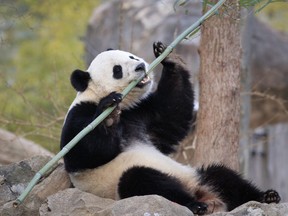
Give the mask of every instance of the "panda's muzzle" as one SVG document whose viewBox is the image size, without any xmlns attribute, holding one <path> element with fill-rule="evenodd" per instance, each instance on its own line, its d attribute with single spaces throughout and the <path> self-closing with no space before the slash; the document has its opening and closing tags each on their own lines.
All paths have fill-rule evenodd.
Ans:
<svg viewBox="0 0 288 216">
<path fill-rule="evenodd" d="M 146 68 L 144 63 L 140 63 L 140 64 L 136 66 L 135 71 L 136 72 L 146 71 L 145 70 Z"/>
<path fill-rule="evenodd" d="M 148 84 L 148 82 L 149 84 L 151 80 L 146 74 L 143 79 L 136 85 L 137 87 L 141 88 Z M 136 72 L 145 72 L 146 70 L 146 65 L 144 63 L 140 63 L 140 64 L 136 66 L 135 71 Z"/>
</svg>

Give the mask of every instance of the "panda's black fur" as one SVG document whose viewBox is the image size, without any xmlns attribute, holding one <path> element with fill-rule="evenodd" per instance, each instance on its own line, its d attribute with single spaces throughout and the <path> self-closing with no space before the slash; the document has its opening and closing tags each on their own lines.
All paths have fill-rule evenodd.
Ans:
<svg viewBox="0 0 288 216">
<path fill-rule="evenodd" d="M 187 207 L 196 214 L 204 214 L 213 212 L 230 210 L 250 200 L 269 203 L 281 201 L 277 191 L 271 190 L 263 192 L 244 179 L 237 173 L 222 165 L 211 165 L 207 167 L 196 168 L 182 165 L 172 159 L 167 155 L 173 152 L 179 143 L 187 134 L 191 126 L 193 118 L 192 112 L 194 99 L 192 87 L 189 78 L 189 72 L 178 55 L 172 53 L 162 61 L 163 68 L 161 77 L 156 91 L 152 92 L 152 82 L 146 77 L 124 100 L 120 93 L 128 83 L 144 74 L 148 64 L 142 59 L 130 53 L 111 50 L 99 54 L 91 64 L 86 73 L 79 70 L 74 71 L 71 76 L 71 83 L 78 93 L 67 114 L 62 132 L 61 143 L 61 149 L 78 133 L 104 111 L 107 107 L 117 105 L 117 107 L 108 118 L 89 133 L 64 157 L 65 167 L 69 174 L 74 186 L 102 197 L 118 199 L 140 195 L 157 194 L 177 203 Z M 166 48 L 160 41 L 153 45 L 155 57 L 158 57 Z"/>
</svg>

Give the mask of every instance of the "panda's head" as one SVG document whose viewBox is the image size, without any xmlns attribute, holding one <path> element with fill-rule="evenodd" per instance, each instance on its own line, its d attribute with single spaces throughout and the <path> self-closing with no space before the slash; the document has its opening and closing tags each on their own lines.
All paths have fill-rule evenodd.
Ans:
<svg viewBox="0 0 288 216">
<path fill-rule="evenodd" d="M 148 67 L 148 64 L 142 59 L 128 52 L 117 50 L 108 50 L 97 55 L 89 67 L 86 72 L 79 70 L 74 71 L 71 76 L 71 81 L 72 85 L 78 92 L 77 96 L 74 103 L 79 103 L 85 101 L 98 103 L 100 99 L 115 91 L 120 93 L 128 86 L 131 81 L 138 79 L 144 74 Z M 136 105 L 151 92 L 153 83 L 151 75 L 148 75 L 151 77 L 145 77 L 123 100 L 119 106 L 123 109 L 130 108 Z"/>
</svg>

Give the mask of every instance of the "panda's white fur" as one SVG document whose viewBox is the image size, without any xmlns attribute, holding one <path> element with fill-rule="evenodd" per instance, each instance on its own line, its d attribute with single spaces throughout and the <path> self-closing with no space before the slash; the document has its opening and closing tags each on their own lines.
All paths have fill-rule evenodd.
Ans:
<svg viewBox="0 0 288 216">
<path fill-rule="evenodd" d="M 117 193 L 117 186 L 120 178 L 123 172 L 134 166 L 141 166 L 150 167 L 165 173 L 176 177 L 180 179 L 184 183 L 192 189 L 197 185 L 198 179 L 196 172 L 192 167 L 183 165 L 170 158 L 170 157 L 163 154 L 152 145 L 147 145 L 147 143 L 141 143 L 141 141 L 135 140 L 132 145 L 127 148 L 113 160 L 106 164 L 98 168 L 83 172 L 70 174 L 72 182 L 76 187 L 84 191 L 88 191 L 99 196 L 114 199 L 118 199 L 119 197 Z M 100 184 L 95 184 L 95 182 L 103 182 Z M 85 181 L 81 181 L 80 179 L 85 179 Z"/>
<path fill-rule="evenodd" d="M 115 91 L 120 93 L 128 86 L 130 82 L 134 80 L 138 80 L 144 73 L 135 73 L 135 69 L 139 63 L 144 63 L 147 71 L 149 65 L 146 61 L 139 57 L 138 57 L 131 53 L 120 50 L 111 50 L 109 51 L 103 52 L 96 56 L 90 65 L 87 70 L 91 77 L 91 81 L 89 82 L 88 87 L 84 92 L 77 92 L 77 96 L 71 105 L 69 110 L 77 104 L 81 103 L 79 102 L 92 101 L 98 103 L 102 97 L 110 93 Z M 136 105 L 152 91 L 153 85 L 153 71 L 148 75 L 151 82 L 149 85 L 146 85 L 142 88 L 134 88 L 122 101 L 120 105 L 121 109 L 125 109 L 130 108 Z M 118 65 L 118 64 L 122 66 L 123 70 L 123 79 L 113 79 L 111 72 L 114 65 Z"/>
<path fill-rule="evenodd" d="M 208 208 L 207 212 L 213 212 L 226 211 L 227 209 L 226 204 L 220 199 L 215 190 L 212 194 L 213 189 L 208 186 L 200 185 L 199 175 L 197 175 L 197 170 L 189 165 L 184 165 L 175 161 L 170 157 L 163 154 L 151 144 L 143 143 L 141 141 L 135 140 L 132 145 L 127 148 L 113 160 L 106 164 L 96 169 L 91 169 L 84 171 L 72 173 L 69 174 L 71 181 L 76 188 L 96 195 L 102 197 L 116 200 L 120 199 L 118 192 L 118 185 L 120 178 L 125 171 L 134 166 L 141 166 L 153 168 L 176 178 L 180 180 L 187 190 L 192 194 L 201 193 L 205 194 L 202 200 L 198 200 L 208 204 Z"/>
</svg>

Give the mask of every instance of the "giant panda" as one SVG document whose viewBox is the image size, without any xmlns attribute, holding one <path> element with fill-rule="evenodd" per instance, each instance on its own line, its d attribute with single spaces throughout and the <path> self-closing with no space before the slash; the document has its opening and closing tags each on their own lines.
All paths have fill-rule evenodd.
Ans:
<svg viewBox="0 0 288 216">
<path fill-rule="evenodd" d="M 162 61 L 163 68 L 161 77 L 155 90 L 153 82 L 153 76 L 144 76 L 143 80 L 123 99 L 120 93 L 130 82 L 137 79 L 145 74 L 148 65 L 143 59 L 128 52 L 117 50 L 110 50 L 99 53 L 86 71 L 76 70 L 71 74 L 71 83 L 78 93 L 67 113 L 61 135 L 61 149 L 65 146 L 70 140 L 108 107 L 117 105 L 117 108 L 104 121 L 84 137 L 64 158 L 65 167 L 68 172 L 74 186 L 84 191 L 89 192 L 104 198 L 121 199 L 134 196 L 156 194 L 187 207 L 194 213 L 200 215 L 220 211 L 228 211 L 248 201 L 253 200 L 266 203 L 279 202 L 280 198 L 275 190 L 261 191 L 234 171 L 222 165 L 213 164 L 207 167 L 192 167 L 180 164 L 169 157 L 169 154 L 174 152 L 180 141 L 187 135 L 194 117 L 192 113 L 194 99 L 192 87 L 189 78 L 189 72 L 180 57 L 173 52 Z M 154 53 L 157 58 L 166 48 L 161 42 L 157 42 L 153 44 Z"/>
</svg>

